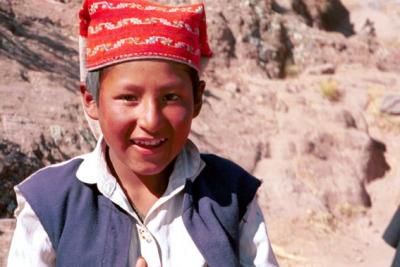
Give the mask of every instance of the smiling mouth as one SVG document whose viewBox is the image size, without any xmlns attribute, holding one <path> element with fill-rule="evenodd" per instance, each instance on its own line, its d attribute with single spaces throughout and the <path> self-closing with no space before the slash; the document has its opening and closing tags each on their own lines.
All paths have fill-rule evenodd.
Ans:
<svg viewBox="0 0 400 267">
<path fill-rule="evenodd" d="M 132 139 L 131 141 L 133 144 L 143 148 L 152 149 L 160 147 L 167 139 L 165 138 L 147 139 L 142 139 L 138 138 L 136 139 Z"/>
</svg>

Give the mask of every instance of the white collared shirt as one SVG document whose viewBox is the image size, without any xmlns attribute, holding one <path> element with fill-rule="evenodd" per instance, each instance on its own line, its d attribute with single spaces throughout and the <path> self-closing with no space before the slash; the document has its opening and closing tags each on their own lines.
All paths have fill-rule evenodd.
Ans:
<svg viewBox="0 0 400 267">
<path fill-rule="evenodd" d="M 83 160 L 77 171 L 77 178 L 82 182 L 88 184 L 96 184 L 100 192 L 114 203 L 124 210 L 138 222 L 132 229 L 132 234 L 129 257 L 129 266 L 135 266 L 137 257 L 140 255 L 144 257 L 149 267 L 188 267 L 206 266 L 206 261 L 195 245 L 185 227 L 181 216 L 184 184 L 187 179 L 195 180 L 205 165 L 196 147 L 192 142 L 188 141 L 177 158 L 167 188 L 162 197 L 157 200 L 141 223 L 137 215 L 117 181 L 108 168 L 105 158 L 105 141 L 101 138 L 93 152 L 79 157 Z M 15 213 L 17 221 L 8 259 L 8 267 L 18 267 L 22 266 L 43 267 L 55 266 L 56 256 L 50 240 L 47 234 L 36 215 L 17 187 L 15 187 L 18 205 Z M 239 253 L 241 266 L 278 266 L 271 248 L 261 210 L 255 198 L 249 205 L 247 211 L 240 224 Z M 47 167 L 51 169 L 55 165 Z"/>
</svg>

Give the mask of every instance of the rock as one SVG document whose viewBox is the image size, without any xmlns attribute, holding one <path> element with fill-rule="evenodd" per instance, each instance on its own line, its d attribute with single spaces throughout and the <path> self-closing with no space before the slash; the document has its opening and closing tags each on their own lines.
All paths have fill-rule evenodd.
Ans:
<svg viewBox="0 0 400 267">
<path fill-rule="evenodd" d="M 375 53 L 379 48 L 379 42 L 376 35 L 376 30 L 374 24 L 371 20 L 367 19 L 361 30 L 357 34 L 359 38 L 363 40 L 367 46 L 369 52 L 371 53 Z M 380 66 L 379 62 L 378 64 L 377 62 L 377 66 Z"/>
<path fill-rule="evenodd" d="M 357 128 L 357 124 L 355 119 L 351 113 L 351 112 L 347 110 L 343 110 L 340 115 L 340 119 L 342 119 L 346 128 Z"/>
<path fill-rule="evenodd" d="M 215 52 L 215 57 L 210 63 L 213 67 L 218 69 L 223 65 L 238 64 L 249 69 L 253 72 L 261 72 L 269 77 L 276 78 L 281 78 L 285 76 L 284 70 L 286 65 L 293 63 L 291 57 L 291 42 L 287 36 L 285 24 L 284 20 L 280 17 L 273 14 L 271 6 L 271 1 L 254 0 L 250 1 L 234 1 L 220 0 L 207 3 L 208 8 L 209 34 L 209 38 L 212 48 Z M 228 7 L 230 8 L 221 8 L 221 6 Z M 237 15 L 239 11 L 240 16 Z"/>
<path fill-rule="evenodd" d="M 25 12 L 21 12 L 17 7 L 21 4 L 21 9 L 25 10 L 24 1 L 8 1 L 8 5 L 0 5 L 0 29 L 1 35 L 0 50 L 0 54 L 7 57 L 10 57 L 29 70 L 38 70 L 58 74 L 63 77 L 59 82 L 64 86 L 72 90 L 77 90 L 78 70 L 78 54 L 74 42 L 64 33 L 60 32 L 60 25 L 55 21 L 41 13 L 39 17 L 34 18 L 25 15 Z M 36 8 L 29 11 L 35 12 Z"/>
<path fill-rule="evenodd" d="M 259 58 L 261 62 L 268 63 L 265 67 L 270 77 L 275 78 L 284 78 L 290 75 L 289 67 L 294 66 L 293 51 L 293 44 L 289 36 L 287 26 L 286 28 L 285 23 L 283 20 L 274 18 L 271 22 L 268 35 L 264 34 L 264 36 L 260 51 Z"/>
<path fill-rule="evenodd" d="M 312 207 L 315 209 L 323 209 L 323 205 L 315 198 L 310 198 L 308 194 L 308 189 L 307 187 L 296 174 L 295 169 L 291 164 L 287 164 L 284 159 L 262 159 L 258 164 L 254 172 L 255 176 L 264 180 L 260 192 L 260 199 L 263 206 L 274 216 L 278 216 L 285 217 L 285 220 L 290 220 L 291 218 L 302 217 L 305 207 Z M 286 210 L 290 210 L 290 213 L 284 212 Z"/>
<path fill-rule="evenodd" d="M 240 89 L 237 84 L 233 82 L 230 82 L 228 83 L 224 86 L 225 90 L 233 94 L 239 93 L 240 91 Z"/>
<path fill-rule="evenodd" d="M 390 48 L 382 49 L 378 50 L 379 47 L 377 43 L 377 40 L 375 38 L 375 42 L 371 42 L 375 50 L 373 51 L 379 51 L 376 66 L 379 70 L 387 72 L 400 72 L 400 64 L 397 63 L 400 62 L 400 49 L 396 48 Z"/>
<path fill-rule="evenodd" d="M 14 219 L 0 219 L 0 266 L 7 266 L 7 258 L 11 241 L 16 222 Z"/>
<path fill-rule="evenodd" d="M 388 94 L 384 96 L 380 108 L 380 112 L 392 115 L 400 115 L 400 94 Z"/>
<path fill-rule="evenodd" d="M 376 179 L 381 178 L 385 175 L 385 173 L 391 169 L 385 157 L 386 148 L 385 144 L 377 140 L 371 138 L 366 152 L 368 153 L 368 159 L 365 166 L 364 171 L 364 179 L 366 183 L 369 183 Z"/>
<path fill-rule="evenodd" d="M 324 29 L 330 31 L 335 31 L 340 32 L 347 36 L 354 34 L 353 26 L 350 21 L 350 16 L 349 12 L 340 0 L 292 0 L 292 6 L 293 10 L 304 18 L 309 26 L 316 26 L 317 28 Z"/>
<path fill-rule="evenodd" d="M 0 162 L 0 217 L 11 217 L 16 206 L 15 197 L 13 187 L 35 171 L 44 166 L 61 161 L 90 150 L 93 146 L 93 139 L 82 116 L 82 111 L 77 94 L 79 75 L 77 44 L 75 39 L 70 36 L 74 31 L 74 37 L 77 31 L 68 29 L 69 15 L 73 13 L 73 24 L 76 28 L 76 11 L 81 2 L 74 0 L 66 3 L 57 2 L 45 3 L 39 7 L 32 5 L 27 1 L 2 1 L 0 5 L 0 75 L 3 79 L 0 88 L 0 99 L 8 99 L 0 102 Z"/>
<path fill-rule="evenodd" d="M 385 157 L 386 149 L 385 144 L 370 137 L 366 132 L 357 129 L 355 120 L 348 111 L 341 111 L 346 122 L 331 120 L 331 126 L 327 126 L 325 120 L 329 120 L 326 115 L 319 114 L 323 119 L 319 121 L 309 121 L 301 116 L 297 117 L 287 114 L 281 114 L 281 116 L 290 116 L 284 123 L 289 124 L 296 122 L 300 126 L 295 133 L 289 134 L 290 130 L 286 129 L 278 135 L 269 138 L 270 154 L 268 158 L 261 158 L 255 169 L 255 175 L 264 179 L 265 185 L 261 194 L 265 195 L 267 201 L 274 203 L 279 203 L 280 207 L 274 207 L 274 216 L 291 216 L 284 212 L 285 208 L 292 210 L 302 207 L 301 213 L 311 209 L 317 212 L 326 212 L 331 213 L 338 218 L 345 215 L 342 210 L 343 205 L 368 208 L 372 205 L 371 197 L 366 189 L 366 185 L 377 179 L 382 178 L 391 169 Z M 318 125 L 318 129 L 311 130 L 310 125 Z"/>
<path fill-rule="evenodd" d="M 306 70 L 307 75 L 308 74 L 315 75 L 327 74 L 331 75 L 335 73 L 336 69 L 336 68 L 333 64 L 329 63 L 325 63 L 327 64 L 312 66 Z"/>
<path fill-rule="evenodd" d="M 0 218 L 11 217 L 16 206 L 16 202 L 13 187 L 36 170 L 44 166 L 37 158 L 28 155 L 20 151 L 20 146 L 7 140 L 0 139 L 0 158 L 2 167 L 0 171 Z"/>
<path fill-rule="evenodd" d="M 229 66 L 231 59 L 236 57 L 236 38 L 229 25 L 229 22 L 222 12 L 218 12 L 216 15 L 210 18 L 210 23 L 216 27 L 210 27 L 208 31 L 209 40 L 211 41 L 211 46 L 213 50 L 214 55 L 216 55 L 217 59 L 222 61 L 219 63 Z"/>
</svg>

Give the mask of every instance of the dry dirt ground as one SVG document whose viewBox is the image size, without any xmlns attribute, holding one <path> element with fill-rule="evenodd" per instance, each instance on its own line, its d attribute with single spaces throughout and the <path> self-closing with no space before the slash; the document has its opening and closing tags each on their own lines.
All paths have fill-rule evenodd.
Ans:
<svg viewBox="0 0 400 267">
<path fill-rule="evenodd" d="M 379 108 L 383 95 L 389 92 L 397 92 L 400 85 L 400 78 L 397 73 L 383 72 L 355 64 L 340 66 L 333 75 L 320 75 L 304 74 L 298 77 L 281 81 L 260 79 L 253 75 L 241 75 L 239 83 L 247 88 L 245 96 L 238 97 L 227 90 L 215 90 L 212 98 L 208 98 L 202 114 L 194 126 L 194 132 L 207 132 L 208 139 L 215 145 L 212 149 L 226 154 L 251 170 L 258 177 L 263 179 L 263 188 L 258 192 L 267 222 L 270 236 L 276 255 L 281 266 L 363 266 L 367 267 L 382 266 L 389 266 L 395 251 L 385 244 L 381 237 L 386 226 L 400 201 L 400 168 L 398 161 L 400 154 L 399 148 L 400 118 L 381 114 Z M 342 133 L 335 130 L 340 127 L 335 114 L 339 114 L 346 107 L 356 114 L 355 110 L 362 110 L 361 117 L 356 119 L 359 129 L 364 128 L 370 137 L 380 141 L 386 145 L 385 158 L 391 169 L 383 176 L 366 184 L 366 189 L 371 201 L 371 207 L 366 207 L 352 203 L 339 203 L 338 212 L 324 206 L 319 200 L 330 189 L 322 189 L 321 184 L 330 179 L 333 190 L 339 190 L 338 184 L 355 178 L 348 173 L 353 164 L 335 159 L 332 154 L 343 147 L 334 148 L 329 153 L 329 147 L 325 150 L 328 163 L 334 169 L 345 169 L 343 177 L 329 174 L 329 168 L 323 167 L 323 163 L 314 161 L 320 170 L 313 174 L 313 161 L 307 161 L 307 156 L 301 152 L 301 128 L 306 128 L 310 139 L 314 132 L 310 129 L 314 126 L 317 131 L 323 128 L 335 138 L 340 139 Z M 328 79 L 338 81 L 338 88 L 346 93 L 341 100 L 333 103 L 327 100 L 323 101 L 320 84 Z M 210 114 L 220 114 L 225 130 L 206 129 Z M 261 144 L 268 147 L 260 149 L 256 160 L 241 157 L 236 154 L 248 155 L 252 153 L 241 152 L 250 146 L 255 152 L 259 146 L 254 144 Z M 280 108 L 268 111 L 266 104 L 272 98 L 277 98 L 277 106 L 289 106 L 289 112 L 282 112 Z M 242 115 L 238 117 L 225 115 L 227 103 Z M 300 182 L 295 186 L 287 178 L 296 174 Z M 233 141 L 235 147 L 225 147 L 222 141 L 226 138 Z M 345 199 L 353 194 L 346 189 L 337 197 Z M 296 165 L 295 170 L 286 167 L 289 160 Z M 354 151 L 350 151 L 352 157 L 359 159 Z M 295 129 L 293 138 L 289 129 Z M 261 121 L 259 112 L 265 116 Z M 312 114 L 311 119 L 303 114 Z M 264 140 L 273 140 L 265 145 Z M 348 146 L 339 142 L 337 146 Z M 341 155 L 347 151 L 337 151 Z M 314 120 L 310 125 L 308 119 Z M 378 161 L 371 164 L 378 165 Z M 286 142 L 292 139 L 293 143 Z"/>
<path fill-rule="evenodd" d="M 399 119 L 380 115 L 378 109 L 380 98 L 385 92 L 399 93 L 400 89 L 398 72 L 388 75 L 362 66 L 343 66 L 334 76 L 342 85 L 347 83 L 347 88 L 351 90 L 370 90 L 369 106 L 364 114 L 369 128 L 370 135 L 386 144 L 387 149 L 385 156 L 392 169 L 383 177 L 368 184 L 366 188 L 371 198 L 372 204 L 370 209 L 349 211 L 348 217 L 342 217 L 338 220 L 324 214 L 317 214 L 311 213 L 306 222 L 301 222 L 295 219 L 289 223 L 284 218 L 282 221 L 266 212 L 266 217 L 269 224 L 269 233 L 281 266 L 362 266 L 367 267 L 390 266 L 395 251 L 383 242 L 381 236 L 387 224 L 400 202 L 400 168 L 398 161 L 400 154 L 400 128 Z M 364 1 L 348 0 L 343 2 L 350 11 L 351 18 L 357 32 L 368 17 L 373 21 L 380 41 L 400 48 L 400 37 L 398 33 L 400 26 L 400 1 Z M 305 83 L 311 77 L 300 77 L 296 80 L 287 83 Z M 259 173 L 266 171 L 261 169 Z"/>
<path fill-rule="evenodd" d="M 371 198 L 372 206 L 368 208 L 362 208 L 354 206 L 350 206 L 341 211 L 341 216 L 334 216 L 323 211 L 304 210 L 307 215 L 297 218 L 281 218 L 274 215 L 272 204 L 264 206 L 265 215 L 268 223 L 270 237 L 273 243 L 274 249 L 281 266 L 362 266 L 367 267 L 382 266 L 389 266 L 394 255 L 394 250 L 382 241 L 382 235 L 387 224 L 400 202 L 400 167 L 398 163 L 400 147 L 399 137 L 400 129 L 399 119 L 377 116 L 375 104 L 371 103 L 369 109 L 364 115 L 371 135 L 386 144 L 387 150 L 385 154 L 386 159 L 392 168 L 383 178 L 375 180 L 366 186 L 367 192 Z M 400 83 L 397 74 L 382 74 L 366 69 L 361 66 L 346 66 L 339 69 L 334 76 L 341 84 L 351 86 L 355 91 L 370 87 L 380 86 L 390 80 L 395 81 L 395 86 L 390 88 L 398 90 Z M 289 82 L 293 85 L 311 87 L 322 77 L 311 77 L 305 75 Z M 261 161 L 255 172 L 259 177 L 272 172 L 267 168 L 271 165 L 263 165 Z M 300 210 L 308 207 L 294 204 L 291 208 Z M 284 201 L 293 201 L 290 196 L 286 196 Z M 383 94 L 379 90 L 374 93 Z"/>
</svg>

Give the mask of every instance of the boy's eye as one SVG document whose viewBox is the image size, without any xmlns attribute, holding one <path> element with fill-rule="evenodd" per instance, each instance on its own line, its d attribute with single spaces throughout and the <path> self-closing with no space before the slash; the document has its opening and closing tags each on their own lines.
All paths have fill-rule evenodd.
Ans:
<svg viewBox="0 0 400 267">
<path fill-rule="evenodd" d="M 178 101 L 180 98 L 177 94 L 171 93 L 164 96 L 165 101 Z"/>
<path fill-rule="evenodd" d="M 120 98 L 120 99 L 128 102 L 136 101 L 139 99 L 134 95 L 122 95 Z"/>
</svg>

